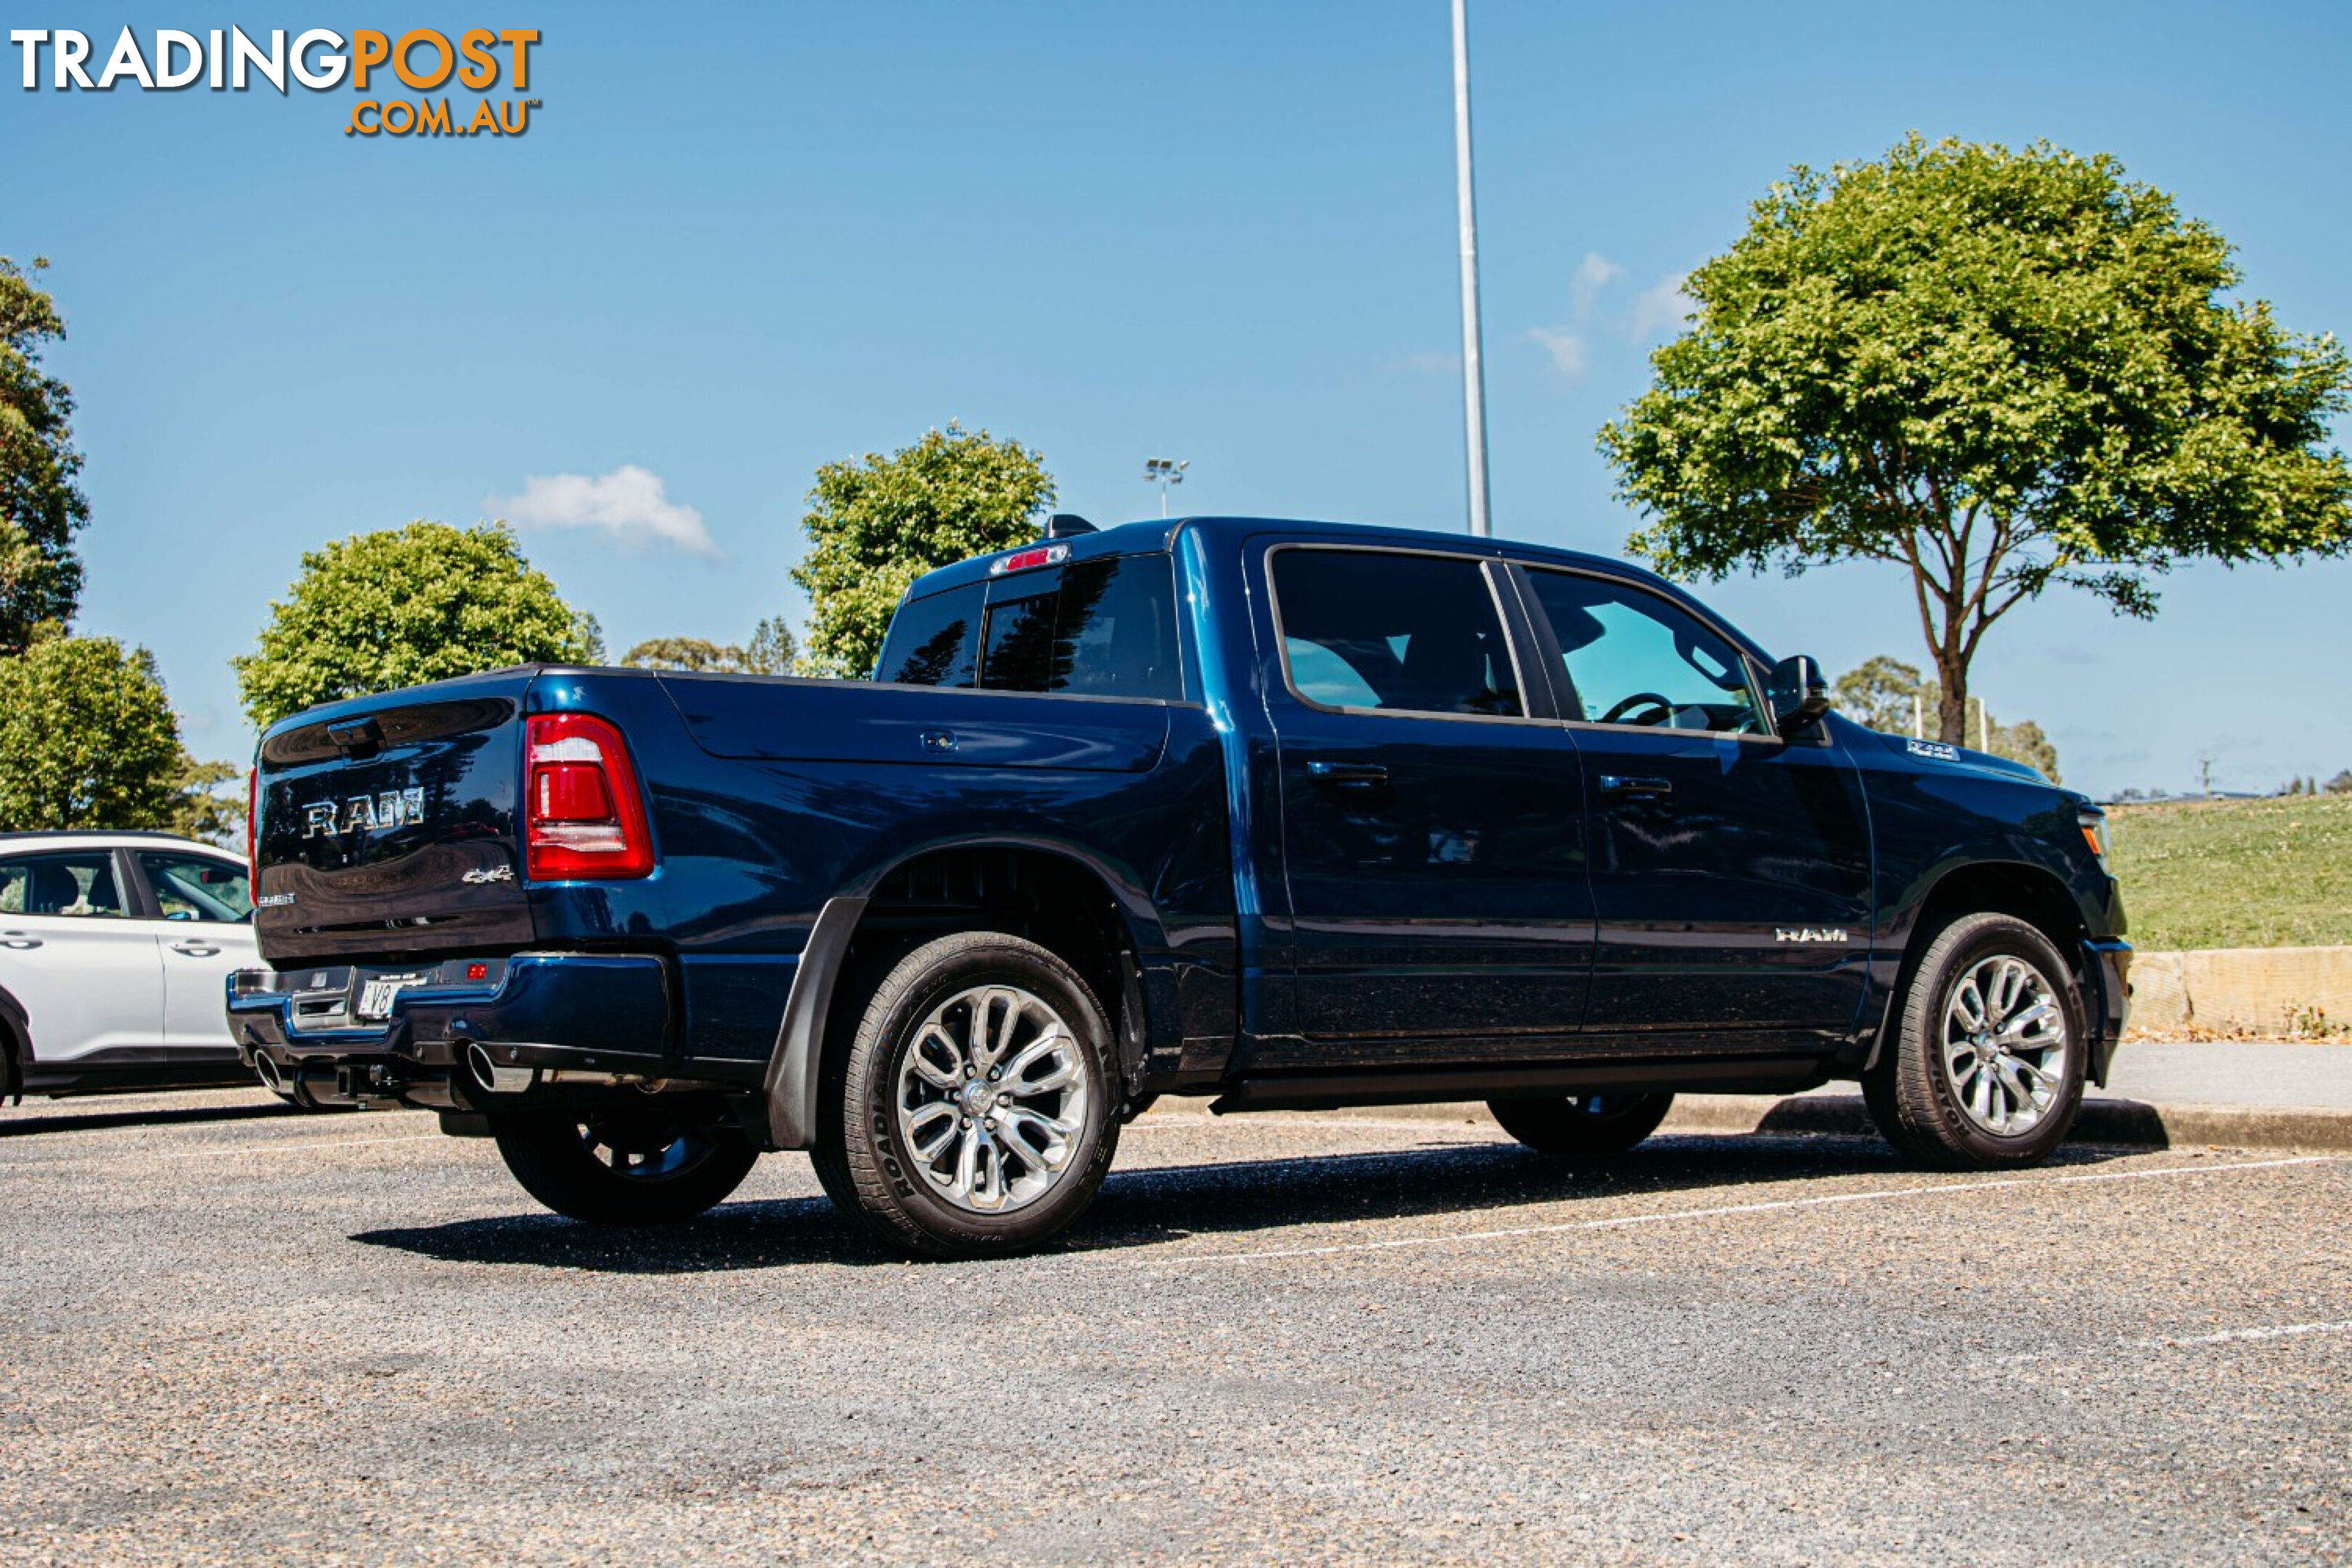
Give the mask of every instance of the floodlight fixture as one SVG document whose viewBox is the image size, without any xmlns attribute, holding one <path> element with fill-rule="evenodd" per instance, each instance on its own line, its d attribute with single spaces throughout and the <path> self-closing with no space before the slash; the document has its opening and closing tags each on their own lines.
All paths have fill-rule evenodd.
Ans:
<svg viewBox="0 0 2352 1568">
<path fill-rule="evenodd" d="M 1155 484 L 1160 488 L 1162 518 L 1169 516 L 1168 492 L 1171 487 L 1183 483 L 1184 471 L 1189 468 L 1189 459 L 1176 459 L 1154 457 L 1146 460 L 1143 476 L 1147 482 Z"/>
</svg>

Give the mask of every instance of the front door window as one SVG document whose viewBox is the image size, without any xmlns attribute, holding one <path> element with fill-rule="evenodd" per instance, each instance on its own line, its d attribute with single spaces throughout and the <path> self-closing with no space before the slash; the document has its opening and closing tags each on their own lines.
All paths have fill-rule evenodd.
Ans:
<svg viewBox="0 0 2352 1568">
<path fill-rule="evenodd" d="M 1557 638 L 1582 720 L 1588 722 L 1742 734 L 1767 732 L 1745 658 L 1727 639 L 1670 600 L 1628 584 L 1562 572 L 1537 571 L 1528 575 Z"/>
</svg>

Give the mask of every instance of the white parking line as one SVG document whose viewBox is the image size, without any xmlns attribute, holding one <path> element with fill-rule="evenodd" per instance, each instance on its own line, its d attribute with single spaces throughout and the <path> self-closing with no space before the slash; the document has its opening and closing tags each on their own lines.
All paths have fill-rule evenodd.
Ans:
<svg viewBox="0 0 2352 1568">
<path fill-rule="evenodd" d="M 2343 1321 L 2242 1328 L 2198 1335 L 2171 1336 L 2126 1342 L 2124 1348 L 2147 1350 L 2164 1349 L 2181 1349 L 2329 1333 L 2352 1331 L 2352 1321 Z"/>
<path fill-rule="evenodd" d="M 1481 1141 L 1510 1142 L 1491 1121 L 1482 1122 L 1466 1114 L 1461 1119 L 1378 1118 L 1369 1116 L 1317 1114 L 1288 1115 L 1255 1111 L 1246 1118 L 1250 1127 L 1329 1130 L 1341 1127 L 1358 1130 L 1462 1133 L 1465 1130 L 1496 1135 Z M 1203 1113 L 1164 1113 L 1139 1118 L 1121 1128 L 1122 1138 L 1139 1131 L 1192 1131 L 1233 1125 L 1233 1119 Z"/>
<path fill-rule="evenodd" d="M 2096 1361 L 2120 1351 L 2186 1350 L 2352 1331 L 2352 1320 L 2276 1325 L 2252 1326 L 2199 1334 L 2184 1334 L 2047 1348 L 1995 1357 L 1991 1364 L 2002 1366 L 2051 1362 L 2075 1363 Z"/>
<path fill-rule="evenodd" d="M 1297 1247 L 1176 1257 L 1105 1260 L 1120 1267 L 1171 1268 L 1324 1257 L 1631 1227 L 1699 1219 L 1768 1214 L 1837 1205 L 2002 1189 L 2104 1182 L 2120 1182 L 2339 1163 L 2345 1155 L 2312 1155 L 2192 1166 L 1974 1181 L 1666 1211 L 1557 1223 Z"/>
</svg>

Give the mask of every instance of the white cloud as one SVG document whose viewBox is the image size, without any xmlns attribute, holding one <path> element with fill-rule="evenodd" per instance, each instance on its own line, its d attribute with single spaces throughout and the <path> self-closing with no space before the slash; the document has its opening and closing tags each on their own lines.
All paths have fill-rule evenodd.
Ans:
<svg viewBox="0 0 2352 1568">
<path fill-rule="evenodd" d="M 1683 289 L 1689 273 L 1668 274 L 1636 298 L 1628 329 L 1630 336 L 1638 342 L 1664 329 L 1679 331 L 1696 308 L 1696 303 Z"/>
<path fill-rule="evenodd" d="M 1524 333 L 1525 340 L 1541 346 L 1560 375 L 1571 380 L 1580 379 L 1588 368 L 1587 331 L 1598 295 L 1623 272 L 1622 268 L 1596 251 L 1587 251 L 1570 280 L 1571 320 L 1569 323 L 1532 327 Z"/>
<path fill-rule="evenodd" d="M 598 529 L 627 549 L 655 544 L 715 559 L 719 553 L 696 509 L 668 500 L 662 478 L 639 466 L 626 464 L 594 478 L 572 474 L 528 477 L 521 495 L 490 501 L 489 507 L 526 529 Z"/>
<path fill-rule="evenodd" d="M 1588 252 L 1580 263 L 1571 282 L 1571 302 L 1576 320 L 1580 324 L 1590 313 L 1594 299 L 1604 287 L 1622 274 L 1622 268 L 1596 252 Z"/>
<path fill-rule="evenodd" d="M 1580 377 L 1586 369 L 1586 353 L 1584 338 L 1577 331 L 1558 327 L 1536 327 L 1527 330 L 1526 339 L 1540 345 L 1549 356 L 1556 369 L 1564 376 L 1573 379 Z"/>
</svg>

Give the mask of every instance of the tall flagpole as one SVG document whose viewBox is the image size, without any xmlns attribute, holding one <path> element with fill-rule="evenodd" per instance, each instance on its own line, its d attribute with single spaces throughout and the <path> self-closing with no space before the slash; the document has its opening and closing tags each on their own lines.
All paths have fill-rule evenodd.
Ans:
<svg viewBox="0 0 2352 1568">
<path fill-rule="evenodd" d="M 1463 358 L 1467 454 L 1469 531 L 1475 536 L 1490 535 L 1479 289 L 1475 233 L 1465 7 L 1466 0 L 1453 0 L 1452 10 L 1457 184 L 1460 237 Z"/>
</svg>

